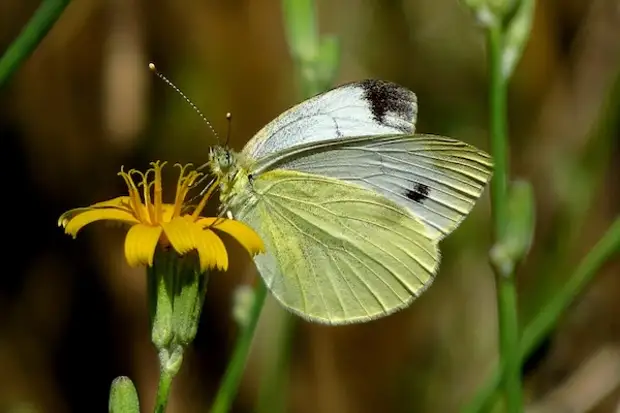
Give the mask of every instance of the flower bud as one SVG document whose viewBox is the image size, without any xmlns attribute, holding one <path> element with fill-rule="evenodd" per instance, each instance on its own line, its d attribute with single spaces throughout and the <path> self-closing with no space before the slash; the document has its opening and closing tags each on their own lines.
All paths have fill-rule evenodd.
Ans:
<svg viewBox="0 0 620 413">
<path fill-rule="evenodd" d="M 140 413 L 138 395 L 134 385 L 129 377 L 120 376 L 113 381 L 111 386 L 109 400 L 109 413 Z"/>
<path fill-rule="evenodd" d="M 154 265 L 147 270 L 147 277 L 149 309 L 152 342 L 159 351 L 166 350 L 171 354 L 178 346 L 185 347 L 192 342 L 196 334 L 207 287 L 208 273 L 201 271 L 198 256 L 194 251 L 180 256 L 174 249 L 165 250 L 161 248 L 155 252 Z"/>
</svg>

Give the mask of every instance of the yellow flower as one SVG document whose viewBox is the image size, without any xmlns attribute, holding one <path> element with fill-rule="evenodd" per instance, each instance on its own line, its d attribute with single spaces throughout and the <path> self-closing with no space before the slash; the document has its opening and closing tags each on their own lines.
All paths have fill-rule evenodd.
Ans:
<svg viewBox="0 0 620 413">
<path fill-rule="evenodd" d="M 66 233 L 75 237 L 83 227 L 95 221 L 110 220 L 125 223 L 130 225 L 125 241 L 125 255 L 130 266 L 145 265 L 152 266 L 156 249 L 158 245 L 164 248 L 172 247 L 180 256 L 192 251 L 197 251 L 201 272 L 211 268 L 226 270 L 228 266 L 228 256 L 222 240 L 216 235 L 216 231 L 227 233 L 235 239 L 252 255 L 264 252 L 264 244 L 257 234 L 249 227 L 238 221 L 217 217 L 201 217 L 200 214 L 216 185 L 211 186 L 206 192 L 197 206 L 189 213 L 192 206 L 185 203 L 185 199 L 191 187 L 202 174 L 194 170 L 186 171 L 190 166 L 174 165 L 180 167 L 175 199 L 173 205 L 162 202 L 162 185 L 161 172 L 165 163 L 154 162 L 151 169 L 144 173 L 134 170 L 125 173 L 122 168 L 119 174 L 128 186 L 128 195 L 97 203 L 88 207 L 73 209 L 64 213 L 59 219 L 58 224 L 64 228 Z M 136 185 L 132 175 L 137 175 L 141 178 Z"/>
</svg>

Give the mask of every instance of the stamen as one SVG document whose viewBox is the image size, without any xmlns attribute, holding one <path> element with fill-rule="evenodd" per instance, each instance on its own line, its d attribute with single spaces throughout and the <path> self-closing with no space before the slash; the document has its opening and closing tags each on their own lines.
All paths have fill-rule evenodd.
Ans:
<svg viewBox="0 0 620 413">
<path fill-rule="evenodd" d="M 155 213 L 153 205 L 151 201 L 151 192 L 152 184 L 149 180 L 149 174 L 155 174 L 155 170 L 153 168 L 149 168 L 142 176 L 143 180 L 142 184 L 143 188 L 144 204 L 145 204 L 150 223 L 154 225 L 157 221 L 155 219 Z"/>
<path fill-rule="evenodd" d="M 187 191 L 186 185 L 188 178 L 192 175 L 191 171 L 186 177 L 185 173 L 186 169 L 192 166 L 192 164 L 181 165 L 177 163 L 173 166 L 178 167 L 180 170 L 174 204 L 173 218 L 181 214 L 181 210 Z"/>
<path fill-rule="evenodd" d="M 186 186 L 188 190 L 188 192 L 190 188 L 194 186 L 196 180 L 204 175 L 194 170 L 190 172 L 187 177 L 187 182 Z"/>
<path fill-rule="evenodd" d="M 146 203 L 147 207 L 147 211 L 149 215 L 150 223 L 153 224 L 157 224 L 160 222 L 157 218 L 155 205 L 151 201 L 151 191 L 155 184 L 155 183 L 156 182 L 152 181 L 147 183 L 145 191 L 146 196 L 148 196 L 148 202 Z"/>
<path fill-rule="evenodd" d="M 186 204 L 185 200 L 188 193 L 191 188 L 193 187 L 196 180 L 204 174 L 197 172 L 193 170 L 188 173 L 184 179 L 182 186 L 183 191 L 182 198 L 182 202 Z"/>
<path fill-rule="evenodd" d="M 181 189 L 185 180 L 185 172 L 186 168 L 190 166 L 192 164 L 188 164 L 184 166 L 178 163 L 177 162 L 174 166 L 179 168 L 180 169 L 179 173 L 179 177 L 177 183 L 177 189 L 176 191 L 174 204 L 175 206 L 175 212 L 172 216 L 177 216 L 177 205 L 181 205 L 179 204 L 182 203 L 182 198 L 180 201 L 179 197 L 181 194 Z"/>
<path fill-rule="evenodd" d="M 133 213 L 138 220 L 144 222 L 145 218 L 143 213 L 141 200 L 140 199 L 138 190 L 131 176 L 131 169 L 128 173 L 123 170 L 124 167 L 121 167 L 121 171 L 117 174 L 122 177 L 126 184 L 128 188 L 128 193 L 133 211 Z"/>
<path fill-rule="evenodd" d="M 196 220 L 206 205 L 207 202 L 213 192 L 217 186 L 218 181 L 213 181 L 208 188 L 205 194 L 202 198 L 200 202 L 192 214 L 192 219 Z"/>
<path fill-rule="evenodd" d="M 163 206 L 162 183 L 161 171 L 167 162 L 163 162 L 160 166 L 159 160 L 158 162 L 151 163 L 155 172 L 154 183 L 154 202 L 155 218 L 155 222 L 160 223 L 162 219 L 163 211 L 162 204 Z"/>
<path fill-rule="evenodd" d="M 182 186 L 180 190 L 180 200 L 181 204 L 186 204 L 185 200 L 190 189 L 195 181 L 201 174 L 195 171 L 191 171 L 185 178 L 183 182 Z"/>
</svg>

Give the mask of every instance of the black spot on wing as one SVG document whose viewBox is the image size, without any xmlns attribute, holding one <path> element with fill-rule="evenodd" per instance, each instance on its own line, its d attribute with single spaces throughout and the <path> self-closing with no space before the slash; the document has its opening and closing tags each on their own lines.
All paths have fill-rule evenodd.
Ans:
<svg viewBox="0 0 620 413">
<path fill-rule="evenodd" d="M 430 189 L 428 186 L 421 183 L 416 183 L 416 184 L 413 190 L 408 190 L 405 194 L 405 196 L 415 202 L 420 203 L 427 199 L 430 193 Z"/>
<path fill-rule="evenodd" d="M 413 130 L 411 123 L 416 114 L 417 106 L 415 94 L 403 87 L 393 83 L 380 80 L 369 79 L 359 82 L 364 91 L 364 98 L 370 105 L 370 109 L 373 115 L 374 120 L 384 125 L 396 127 L 406 133 L 411 133 Z M 395 116 L 407 122 L 403 124 L 391 124 L 385 116 L 389 114 Z"/>
</svg>

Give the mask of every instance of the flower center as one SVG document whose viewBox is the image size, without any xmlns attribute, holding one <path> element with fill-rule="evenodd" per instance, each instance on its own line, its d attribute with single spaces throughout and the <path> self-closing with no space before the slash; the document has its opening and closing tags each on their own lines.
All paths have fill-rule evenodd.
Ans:
<svg viewBox="0 0 620 413">
<path fill-rule="evenodd" d="M 151 162 L 152 167 L 143 173 L 133 168 L 126 173 L 122 168 L 119 174 L 124 180 L 127 186 L 130 202 L 130 209 L 135 218 L 145 225 L 156 226 L 183 215 L 187 195 L 191 187 L 203 174 L 191 168 L 191 164 L 184 165 L 174 164 L 180 169 L 174 202 L 172 205 L 163 203 L 162 188 L 162 170 L 166 163 Z M 199 203 L 193 211 L 190 218 L 195 221 L 199 216 L 217 185 L 213 182 L 204 192 Z M 135 175 L 139 176 L 139 180 L 134 180 Z"/>
</svg>

